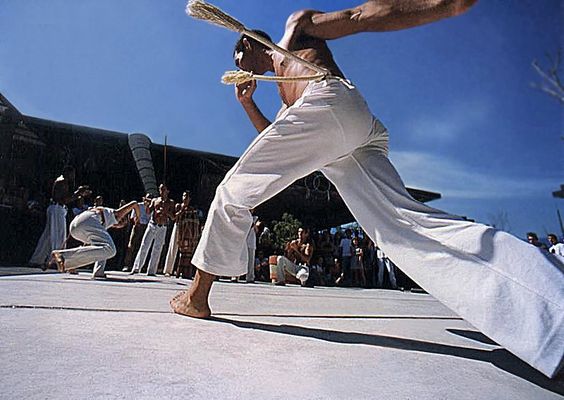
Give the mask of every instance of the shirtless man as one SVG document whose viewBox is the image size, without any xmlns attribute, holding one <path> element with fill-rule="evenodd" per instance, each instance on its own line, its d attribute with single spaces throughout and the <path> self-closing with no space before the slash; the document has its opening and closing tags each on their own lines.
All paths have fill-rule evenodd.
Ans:
<svg viewBox="0 0 564 400">
<path fill-rule="evenodd" d="M 155 276 L 165 240 L 168 221 L 174 219 L 174 201 L 168 198 L 169 191 L 165 184 L 159 185 L 159 192 L 160 196 L 152 200 L 149 206 L 151 217 L 143 237 L 142 242 L 134 262 L 132 270 L 130 274 L 138 273 L 144 264 L 148 253 L 152 244 L 151 256 L 147 270 L 147 276 Z"/>
<path fill-rule="evenodd" d="M 49 259 L 52 251 L 63 248 L 67 237 L 67 227 L 66 223 L 67 205 L 88 191 L 88 186 L 81 186 L 72 194 L 70 188 L 74 185 L 75 177 L 75 169 L 71 166 L 65 166 L 61 175 L 55 179 L 52 188 L 52 192 L 51 203 L 46 210 L 47 218 L 45 228 L 38 242 L 35 250 L 29 262 L 30 265 L 41 265 L 43 271 L 47 269 Z"/>
<path fill-rule="evenodd" d="M 372 114 L 360 93 L 335 64 L 326 41 L 361 32 L 405 29 L 461 14 L 474 4 L 476 0 L 372 0 L 352 9 L 326 13 L 309 10 L 296 12 L 289 17 L 280 46 L 329 71 L 331 75 L 317 82 L 294 82 L 278 84 L 283 107 L 273 124 L 264 116 L 252 98 L 257 83 L 250 82 L 236 86 L 236 95 L 252 123 L 260 133 L 217 188 L 200 242 L 191 261 L 198 269 L 190 291 L 177 294 L 171 301 L 173 312 L 202 319 L 211 315 L 208 299 L 215 275 L 232 276 L 244 273 L 242 266 L 246 265 L 245 237 L 253 220 L 249 210 L 276 195 L 296 180 L 319 170 L 333 183 L 356 219 L 368 234 L 404 272 L 436 298 L 491 338 L 548 376 L 555 376 L 564 357 L 564 266 L 554 255 L 546 254 L 507 233 L 431 208 L 412 199 L 388 158 L 388 131 Z M 240 69 L 259 74 L 271 71 L 280 76 L 313 75 L 307 68 L 282 56 L 244 35 L 235 46 L 234 61 Z"/>
<path fill-rule="evenodd" d="M 278 256 L 276 265 L 270 265 L 270 274 L 272 283 L 279 285 L 285 285 L 285 271 L 295 277 L 304 285 L 309 276 L 309 265 L 314 249 L 309 239 L 310 229 L 300 227 L 297 232 L 298 238 L 287 243 L 285 250 L 285 256 Z"/>
</svg>

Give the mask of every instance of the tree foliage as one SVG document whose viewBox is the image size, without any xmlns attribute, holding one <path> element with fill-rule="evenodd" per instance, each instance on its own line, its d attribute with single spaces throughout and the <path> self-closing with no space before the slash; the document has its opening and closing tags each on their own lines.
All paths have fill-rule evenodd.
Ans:
<svg viewBox="0 0 564 400">
<path fill-rule="evenodd" d="M 301 222 L 297 219 L 290 213 L 284 213 L 282 216 L 280 221 L 273 221 L 273 232 L 275 237 L 274 242 L 275 248 L 278 250 L 283 250 L 286 243 L 296 238 L 298 228 L 302 226 Z"/>
</svg>

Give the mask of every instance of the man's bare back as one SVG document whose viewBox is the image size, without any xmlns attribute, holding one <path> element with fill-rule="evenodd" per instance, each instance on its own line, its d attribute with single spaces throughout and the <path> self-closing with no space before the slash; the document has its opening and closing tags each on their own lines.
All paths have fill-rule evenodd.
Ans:
<svg viewBox="0 0 564 400">
<path fill-rule="evenodd" d="M 345 77 L 335 62 L 332 54 L 325 40 L 310 37 L 298 30 L 292 27 L 292 37 L 290 41 L 285 44 L 282 40 L 279 44 L 281 47 L 285 45 L 291 45 L 286 49 L 303 59 L 326 69 L 334 76 Z M 313 71 L 305 66 L 280 55 L 276 54 L 274 61 L 275 75 L 280 76 L 289 77 L 296 76 L 313 75 Z M 303 92 L 309 81 L 298 81 L 294 82 L 279 82 L 278 85 L 280 96 L 285 105 L 290 106 L 298 99 L 302 96 Z"/>
</svg>

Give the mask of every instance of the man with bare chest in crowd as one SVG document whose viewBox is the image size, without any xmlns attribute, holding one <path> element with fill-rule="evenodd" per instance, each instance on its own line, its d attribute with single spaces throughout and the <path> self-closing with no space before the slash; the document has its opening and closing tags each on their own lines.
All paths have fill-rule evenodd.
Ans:
<svg viewBox="0 0 564 400">
<path fill-rule="evenodd" d="M 149 206 L 149 211 L 151 215 L 150 221 L 144 234 L 140 248 L 135 259 L 131 275 L 140 271 L 144 264 L 152 244 L 151 256 L 147 270 L 147 275 L 152 276 L 156 275 L 162 249 L 165 241 L 168 221 L 174 219 L 174 201 L 168 197 L 169 191 L 165 184 L 159 185 L 159 192 L 160 196 L 152 200 Z"/>
<path fill-rule="evenodd" d="M 308 228 L 299 227 L 297 234 L 298 238 L 287 243 L 285 247 L 285 256 L 278 256 L 275 264 L 270 265 L 271 282 L 277 285 L 285 285 L 285 272 L 295 277 L 304 285 L 309 276 L 309 266 L 314 249 L 310 239 L 310 232 Z"/>
</svg>

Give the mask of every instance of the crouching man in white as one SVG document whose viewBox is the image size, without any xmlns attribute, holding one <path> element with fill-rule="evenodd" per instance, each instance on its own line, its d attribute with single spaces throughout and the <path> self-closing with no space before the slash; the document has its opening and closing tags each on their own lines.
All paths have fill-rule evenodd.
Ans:
<svg viewBox="0 0 564 400">
<path fill-rule="evenodd" d="M 278 285 L 285 285 L 285 271 L 299 280 L 303 286 L 309 277 L 309 265 L 313 252 L 313 246 L 309 240 L 309 228 L 298 228 L 298 238 L 287 243 L 285 249 L 286 256 L 278 256 L 275 264 L 270 264 L 270 275 L 272 283 Z"/>
<path fill-rule="evenodd" d="M 95 262 L 93 277 L 104 277 L 105 260 L 112 258 L 116 253 L 115 245 L 107 230 L 108 228 L 113 227 L 119 228 L 124 226 L 126 217 L 131 210 L 135 208 L 135 224 L 139 223 L 138 216 L 140 212 L 139 206 L 135 200 L 116 210 L 105 207 L 98 207 L 85 211 L 74 218 L 70 225 L 70 235 L 86 245 L 64 250 L 57 250 L 52 252 L 52 256 L 56 262 L 60 272 L 77 268 Z"/>
</svg>

